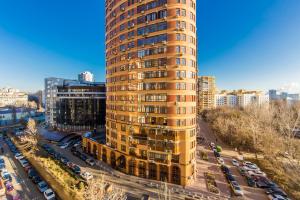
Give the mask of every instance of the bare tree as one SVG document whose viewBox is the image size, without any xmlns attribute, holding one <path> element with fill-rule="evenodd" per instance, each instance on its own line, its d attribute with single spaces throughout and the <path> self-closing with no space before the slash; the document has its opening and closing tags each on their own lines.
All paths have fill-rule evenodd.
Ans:
<svg viewBox="0 0 300 200">
<path fill-rule="evenodd" d="M 84 194 L 84 199 L 87 200 L 126 200 L 126 196 L 123 190 L 109 183 L 104 180 L 104 176 L 100 176 L 100 178 L 96 178 L 89 180 Z"/>
<path fill-rule="evenodd" d="M 293 142 L 295 138 L 296 131 L 295 131 L 297 127 L 300 123 L 300 107 L 298 104 L 288 106 L 286 103 L 282 103 L 277 106 L 277 110 L 275 118 L 276 120 L 276 127 L 279 134 L 285 138 L 285 141 L 284 139 L 286 145 L 285 149 L 288 154 L 294 158 L 296 151 L 295 146 L 294 148 Z"/>
<path fill-rule="evenodd" d="M 27 127 L 25 133 L 25 134 L 22 139 L 25 142 L 27 142 L 27 144 L 29 147 L 31 153 L 35 153 L 38 148 L 37 143 L 38 145 L 38 136 L 37 132 L 36 123 L 34 119 L 30 118 L 29 119 L 27 123 Z"/>
<path fill-rule="evenodd" d="M 160 189 L 159 187 L 158 199 L 161 200 L 171 200 L 171 193 L 169 187 L 168 189 L 168 184 L 165 182 L 164 181 L 161 185 Z"/>
</svg>

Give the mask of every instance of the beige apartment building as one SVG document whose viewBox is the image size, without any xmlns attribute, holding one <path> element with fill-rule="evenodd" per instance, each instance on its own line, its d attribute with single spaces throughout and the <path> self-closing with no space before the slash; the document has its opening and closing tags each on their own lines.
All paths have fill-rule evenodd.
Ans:
<svg viewBox="0 0 300 200">
<path fill-rule="evenodd" d="M 198 79 L 198 89 L 197 93 L 198 97 L 198 111 L 199 113 L 203 110 L 209 109 L 213 109 L 215 106 L 215 100 L 216 88 L 215 77 L 213 76 L 199 76 Z"/>
<path fill-rule="evenodd" d="M 107 86 L 106 119 L 106 140 L 104 144 L 94 139 L 87 137 L 83 139 L 83 146 L 88 153 L 109 164 L 114 168 L 128 174 L 149 179 L 164 181 L 182 185 L 187 185 L 193 181 L 195 170 L 196 130 L 196 83 L 197 76 L 196 41 L 196 0 L 106 0 L 106 72 Z"/>
</svg>

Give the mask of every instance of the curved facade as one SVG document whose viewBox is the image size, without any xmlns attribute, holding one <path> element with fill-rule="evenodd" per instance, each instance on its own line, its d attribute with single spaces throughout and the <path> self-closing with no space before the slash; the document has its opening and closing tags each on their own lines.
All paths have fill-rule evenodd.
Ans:
<svg viewBox="0 0 300 200">
<path fill-rule="evenodd" d="M 150 179 L 165 181 L 177 184 L 186 185 L 193 180 L 195 167 L 196 129 L 196 76 L 197 72 L 196 47 L 196 0 L 106 0 L 106 74 L 107 80 L 106 127 L 106 144 L 95 146 L 91 140 L 87 145 L 89 153 L 97 151 L 98 158 L 108 163 L 112 166 L 126 173 Z M 98 149 L 93 151 L 93 147 Z"/>
</svg>

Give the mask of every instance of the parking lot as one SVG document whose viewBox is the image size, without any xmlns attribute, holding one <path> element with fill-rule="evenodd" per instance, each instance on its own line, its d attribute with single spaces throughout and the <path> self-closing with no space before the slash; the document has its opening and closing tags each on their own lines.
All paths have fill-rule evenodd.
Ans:
<svg viewBox="0 0 300 200">
<path fill-rule="evenodd" d="M 35 200 L 40 200 L 44 199 L 44 196 L 39 191 L 34 183 L 28 178 L 27 174 L 24 170 L 23 168 L 18 161 L 14 158 L 14 154 L 12 153 L 2 138 L 0 141 L 0 146 L 4 148 L 4 152 L 1 156 L 3 159 L 5 163 L 5 168 L 10 175 L 11 177 L 11 182 L 14 189 L 12 191 L 8 192 L 4 195 L 7 199 L 11 199 L 18 200 L 16 199 Z M 2 169 L 2 171 L 6 171 L 4 170 Z"/>
<path fill-rule="evenodd" d="M 202 172 L 210 172 L 215 175 L 216 182 L 221 195 L 228 196 L 232 199 L 263 200 L 271 199 L 278 200 L 287 200 L 285 192 L 269 179 L 264 172 L 259 169 L 260 168 L 253 163 L 244 161 L 237 160 L 242 157 L 235 151 L 225 145 L 214 136 L 214 135 L 206 123 L 201 122 L 201 139 L 200 144 L 197 145 L 197 178 L 196 183 L 191 186 L 194 190 L 200 188 L 205 189 L 205 179 Z M 203 152 L 207 154 L 207 160 L 205 160 L 201 157 L 200 152 Z M 223 148 L 219 154 L 217 149 L 220 144 Z M 239 187 L 241 191 L 235 191 L 235 186 Z M 227 169 L 221 168 L 223 164 Z M 232 162 L 234 158 L 236 162 Z M 281 197 L 277 196 L 279 195 L 284 195 Z"/>
</svg>

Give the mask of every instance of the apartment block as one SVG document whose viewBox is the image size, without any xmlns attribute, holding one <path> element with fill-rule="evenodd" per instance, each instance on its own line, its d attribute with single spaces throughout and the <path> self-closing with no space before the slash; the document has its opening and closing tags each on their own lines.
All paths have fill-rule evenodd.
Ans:
<svg viewBox="0 0 300 200">
<path fill-rule="evenodd" d="M 249 105 L 253 104 L 262 105 L 266 104 L 267 106 L 269 103 L 269 96 L 260 91 L 253 91 L 240 90 L 236 91 L 230 91 L 232 92 L 226 91 L 222 91 L 219 93 L 215 95 L 215 107 L 220 107 L 224 106 L 233 107 L 241 107 L 243 108 Z"/>
<path fill-rule="evenodd" d="M 198 93 L 197 91 L 198 99 L 198 112 L 200 112 L 203 110 L 209 109 L 213 109 L 215 106 L 215 100 L 216 88 L 215 77 L 211 76 L 199 76 L 198 79 Z"/>
<path fill-rule="evenodd" d="M 0 90 L 0 107 L 13 106 L 19 107 L 23 106 L 27 106 L 28 104 L 28 94 L 24 92 L 20 92 L 19 90 L 11 88 L 3 88 L 1 89 Z"/>
<path fill-rule="evenodd" d="M 56 125 L 56 108 L 57 94 L 58 90 L 57 87 L 63 85 L 65 79 L 52 77 L 50 77 L 45 79 L 45 87 L 44 91 L 45 99 L 45 119 L 46 123 L 53 127 L 57 126 Z"/>
<path fill-rule="evenodd" d="M 85 151 L 124 173 L 149 179 L 164 181 L 182 185 L 186 185 L 192 182 L 195 174 L 196 130 L 196 89 L 197 61 L 196 54 L 197 50 L 196 27 L 196 0 L 190 0 L 117 0 L 106 0 L 106 72 L 107 92 L 106 115 L 106 142 L 102 144 L 88 137 L 83 139 L 83 147 Z"/>
<path fill-rule="evenodd" d="M 55 123 L 57 128 L 64 131 L 74 131 L 78 132 L 96 130 L 100 131 L 105 128 L 105 122 L 106 100 L 105 83 L 91 82 L 69 81 L 60 86 L 57 86 L 56 109 L 56 119 Z"/>
</svg>

